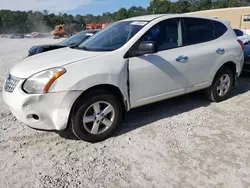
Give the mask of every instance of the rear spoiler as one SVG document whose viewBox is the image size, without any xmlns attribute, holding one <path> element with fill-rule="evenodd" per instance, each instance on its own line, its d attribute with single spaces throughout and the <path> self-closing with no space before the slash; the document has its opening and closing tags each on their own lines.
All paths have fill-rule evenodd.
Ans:
<svg viewBox="0 0 250 188">
<path fill-rule="evenodd" d="M 220 20 L 221 22 L 228 26 L 230 26 L 231 22 L 232 21 L 226 20 Z"/>
</svg>

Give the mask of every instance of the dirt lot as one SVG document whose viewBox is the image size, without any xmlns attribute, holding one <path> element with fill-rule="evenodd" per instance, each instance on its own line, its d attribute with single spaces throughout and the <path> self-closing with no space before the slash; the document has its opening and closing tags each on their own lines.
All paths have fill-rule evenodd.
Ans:
<svg viewBox="0 0 250 188">
<path fill-rule="evenodd" d="M 194 187 L 239 188 L 250 187 L 250 75 L 246 74 L 239 79 L 239 83 L 228 100 L 220 103 L 211 103 L 206 100 L 201 93 L 194 93 L 137 109 L 131 111 L 117 134 L 112 138 L 98 144 L 91 144 L 73 139 L 65 139 L 55 133 L 41 132 L 33 130 L 18 122 L 11 113 L 0 97 L 0 188 L 30 188 L 89 187 L 93 188 L 102 187 L 112 188 L 123 187 L 161 187 L 174 188 L 181 187 L 185 188 Z M 2 83 L 10 67 L 27 55 L 27 51 L 31 46 L 36 44 L 58 42 L 52 39 L 0 39 L 0 94 L 2 90 Z"/>
</svg>

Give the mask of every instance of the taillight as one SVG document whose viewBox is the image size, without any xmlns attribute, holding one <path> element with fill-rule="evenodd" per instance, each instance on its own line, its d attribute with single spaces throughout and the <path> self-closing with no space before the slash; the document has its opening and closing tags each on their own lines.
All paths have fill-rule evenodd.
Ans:
<svg viewBox="0 0 250 188">
<path fill-rule="evenodd" d="M 237 40 L 241 46 L 242 50 L 244 50 L 244 44 L 241 40 Z"/>
</svg>

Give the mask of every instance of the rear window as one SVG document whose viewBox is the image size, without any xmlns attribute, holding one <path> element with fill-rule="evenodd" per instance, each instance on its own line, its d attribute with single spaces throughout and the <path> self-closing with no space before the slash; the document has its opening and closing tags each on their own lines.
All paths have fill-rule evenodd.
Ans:
<svg viewBox="0 0 250 188">
<path fill-rule="evenodd" d="M 243 32 L 237 29 L 234 29 L 234 31 L 237 37 L 238 36 L 239 38 L 239 36 L 243 36 Z"/>
<path fill-rule="evenodd" d="M 185 45 L 191 45 L 206 42 L 213 40 L 216 38 L 216 34 L 211 20 L 206 19 L 194 18 L 184 18 L 185 37 Z"/>
<path fill-rule="evenodd" d="M 216 32 L 216 38 L 217 38 L 221 37 L 225 32 L 226 34 L 227 28 L 224 24 L 223 24 L 217 21 L 213 21 L 213 24 L 215 28 Z"/>
</svg>

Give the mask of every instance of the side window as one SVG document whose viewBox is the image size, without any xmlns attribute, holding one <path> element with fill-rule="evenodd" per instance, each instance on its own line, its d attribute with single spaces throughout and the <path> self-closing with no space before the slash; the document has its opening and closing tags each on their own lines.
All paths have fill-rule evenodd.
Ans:
<svg viewBox="0 0 250 188">
<path fill-rule="evenodd" d="M 191 45 L 206 42 L 210 41 L 215 39 L 215 34 L 216 34 L 211 20 L 206 19 L 194 18 L 184 18 L 185 37 L 185 45 Z"/>
<path fill-rule="evenodd" d="M 181 23 L 180 19 L 170 19 L 161 22 L 152 27 L 146 34 L 144 34 L 140 40 L 143 41 L 155 41 L 158 48 L 158 51 L 162 51 L 174 48 L 181 47 L 182 45 L 182 34 Z"/>
<path fill-rule="evenodd" d="M 234 30 L 234 31 L 237 37 L 238 36 L 243 36 L 243 32 L 241 30 L 235 29 Z"/>
<path fill-rule="evenodd" d="M 249 22 L 250 20 L 250 15 L 248 14 L 249 15 L 244 15 L 243 18 L 243 22 Z"/>
<path fill-rule="evenodd" d="M 226 34 L 227 28 L 224 24 L 223 24 L 217 21 L 212 21 L 216 31 L 216 35 L 217 33 L 216 38 L 217 38 L 221 37 L 225 32 Z"/>
</svg>

